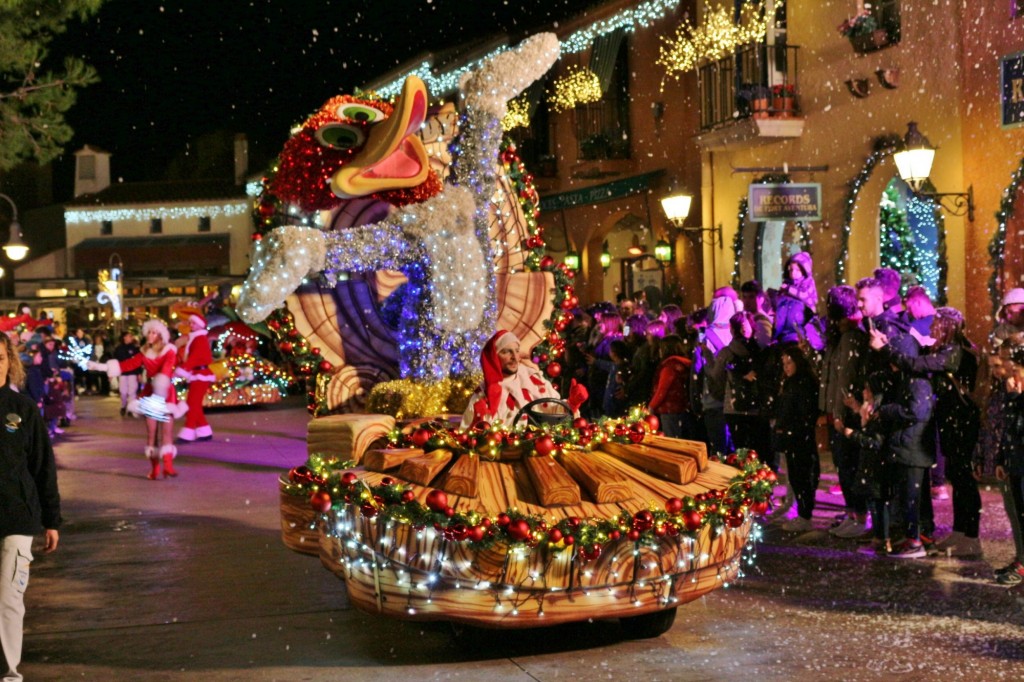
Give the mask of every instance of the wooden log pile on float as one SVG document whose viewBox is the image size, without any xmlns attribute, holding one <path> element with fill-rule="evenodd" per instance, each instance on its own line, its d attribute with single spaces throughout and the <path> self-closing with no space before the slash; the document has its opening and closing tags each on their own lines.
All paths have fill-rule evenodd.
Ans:
<svg viewBox="0 0 1024 682">
<path fill-rule="evenodd" d="M 359 609 L 406 619 L 447 620 L 487 627 L 533 627 L 594 618 L 627 618 L 636 635 L 656 635 L 671 625 L 676 607 L 736 580 L 756 515 L 766 511 L 774 477 L 750 452 L 734 453 L 724 463 L 708 457 L 703 443 L 666 438 L 657 434 L 655 418 L 630 418 L 537 427 L 519 433 L 500 426 L 463 432 L 442 421 L 389 432 L 386 447 L 371 448 L 348 460 L 353 466 L 337 466 L 346 453 L 326 459 L 333 467 L 306 489 L 320 512 L 302 529 L 319 528 L 318 552 L 323 565 L 346 581 L 349 597 Z M 309 537 L 291 545 L 310 553 Z"/>
</svg>

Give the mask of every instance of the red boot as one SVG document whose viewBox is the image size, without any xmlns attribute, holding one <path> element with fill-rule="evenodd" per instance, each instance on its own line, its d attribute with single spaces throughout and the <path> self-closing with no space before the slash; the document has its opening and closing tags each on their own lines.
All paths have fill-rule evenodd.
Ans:
<svg viewBox="0 0 1024 682">
<path fill-rule="evenodd" d="M 173 460 L 176 454 L 176 448 L 170 445 L 166 445 L 161 448 L 161 452 L 163 463 L 163 471 L 164 477 L 175 477 L 178 475 L 173 466 Z"/>
<path fill-rule="evenodd" d="M 156 448 L 151 446 L 146 446 L 145 453 L 151 464 L 151 472 L 146 476 L 150 480 L 155 480 L 159 477 L 160 467 L 160 461 L 157 455 Z"/>
</svg>

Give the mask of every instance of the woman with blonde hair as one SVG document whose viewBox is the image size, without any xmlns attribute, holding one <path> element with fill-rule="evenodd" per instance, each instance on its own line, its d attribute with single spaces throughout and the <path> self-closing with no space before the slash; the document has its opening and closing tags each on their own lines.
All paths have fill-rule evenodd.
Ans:
<svg viewBox="0 0 1024 682">
<path fill-rule="evenodd" d="M 166 325 L 160 320 L 150 319 L 143 326 L 142 331 L 145 342 L 139 353 L 124 361 L 111 360 L 105 363 L 88 362 L 88 368 L 106 372 L 110 378 L 118 377 L 123 372 L 141 367 L 146 371 L 147 381 L 139 393 L 139 399 L 130 401 L 128 405 L 128 411 L 146 417 L 147 433 L 146 457 L 150 460 L 151 470 L 147 477 L 151 480 L 158 479 L 162 459 L 164 478 L 178 476 L 173 464 L 177 451 L 173 443 L 173 420 L 182 416 L 188 409 L 187 403 L 179 403 L 171 380 L 177 361 L 177 349 L 170 341 L 170 334 Z"/>
</svg>

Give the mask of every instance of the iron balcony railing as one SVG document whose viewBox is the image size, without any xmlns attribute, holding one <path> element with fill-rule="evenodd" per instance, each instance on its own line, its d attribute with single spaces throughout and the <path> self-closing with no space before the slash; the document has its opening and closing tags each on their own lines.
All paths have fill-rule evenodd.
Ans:
<svg viewBox="0 0 1024 682">
<path fill-rule="evenodd" d="M 762 43 L 748 45 L 737 49 L 733 54 L 698 68 L 698 79 L 701 108 L 701 130 L 707 130 L 741 119 L 775 117 L 795 117 L 800 115 L 798 73 L 798 46 L 780 44 L 772 45 Z"/>
</svg>

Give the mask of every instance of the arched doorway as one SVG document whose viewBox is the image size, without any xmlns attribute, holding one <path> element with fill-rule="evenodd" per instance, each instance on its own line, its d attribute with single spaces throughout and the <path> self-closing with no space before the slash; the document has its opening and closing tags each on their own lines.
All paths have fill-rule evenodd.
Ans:
<svg viewBox="0 0 1024 682">
<path fill-rule="evenodd" d="M 919 285 L 924 287 L 933 301 L 945 302 L 945 251 L 944 228 L 941 215 L 933 201 L 916 196 L 902 179 L 894 176 L 885 187 L 879 205 L 879 250 L 881 266 L 893 268 L 901 273 L 904 293 L 910 286 Z"/>
</svg>

